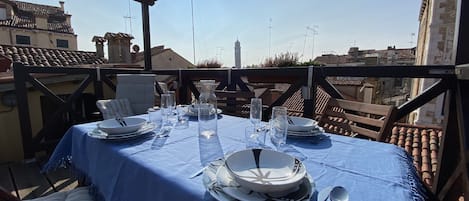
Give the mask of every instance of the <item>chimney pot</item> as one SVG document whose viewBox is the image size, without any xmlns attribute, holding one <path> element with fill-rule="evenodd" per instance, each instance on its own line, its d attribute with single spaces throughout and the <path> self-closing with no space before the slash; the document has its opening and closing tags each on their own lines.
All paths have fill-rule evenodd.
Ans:
<svg viewBox="0 0 469 201">
<path fill-rule="evenodd" d="M 62 1 L 59 1 L 60 7 L 63 12 L 64 10 L 64 3 L 66 2 Z"/>
</svg>

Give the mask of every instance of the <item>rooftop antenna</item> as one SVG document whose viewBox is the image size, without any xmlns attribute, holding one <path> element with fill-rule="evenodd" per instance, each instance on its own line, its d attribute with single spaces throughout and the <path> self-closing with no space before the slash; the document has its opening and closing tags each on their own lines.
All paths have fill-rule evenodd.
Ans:
<svg viewBox="0 0 469 201">
<path fill-rule="evenodd" d="M 191 0 L 191 10 L 192 26 L 192 37 L 193 53 L 193 64 L 195 65 L 196 60 L 196 56 L 194 55 L 196 55 L 195 40 L 195 35 L 194 18 L 194 13 L 193 0 Z"/>
<path fill-rule="evenodd" d="M 413 45 L 414 43 L 414 39 L 415 33 L 411 33 L 411 39 L 409 43 L 411 48 L 415 45 Z"/>
<path fill-rule="evenodd" d="M 270 59 L 271 56 L 271 37 L 272 23 L 272 18 L 270 18 L 269 21 L 269 28 L 268 26 L 269 30 L 269 51 L 268 54 Z"/>
<path fill-rule="evenodd" d="M 306 30 L 311 30 L 312 32 L 312 56 L 311 61 L 314 60 L 314 50 L 315 40 L 314 40 L 316 35 L 318 35 L 318 30 L 317 32 L 318 27 L 317 25 L 313 25 L 313 27 L 308 27 L 310 26 L 305 27 L 308 29 Z"/>
<path fill-rule="evenodd" d="M 129 20 L 129 27 L 130 35 L 134 34 L 133 33 L 132 28 L 132 19 L 134 18 L 131 13 L 131 1 L 129 0 L 128 3 L 128 16 L 124 16 L 124 18 L 125 20 Z M 127 31 L 127 25 L 125 21 L 125 31 L 126 33 Z"/>
<path fill-rule="evenodd" d="M 302 53 L 300 57 L 303 57 L 304 55 L 306 43 L 307 38 L 308 34 L 308 29 L 306 29 L 306 33 L 304 35 L 304 40 Z"/>
</svg>

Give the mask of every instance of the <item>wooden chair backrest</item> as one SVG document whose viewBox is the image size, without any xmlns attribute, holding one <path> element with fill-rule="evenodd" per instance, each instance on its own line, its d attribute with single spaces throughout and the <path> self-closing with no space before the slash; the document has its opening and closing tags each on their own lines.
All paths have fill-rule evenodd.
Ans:
<svg viewBox="0 0 469 201">
<path fill-rule="evenodd" d="M 327 133 L 328 132 L 350 136 L 362 135 L 361 136 L 370 138 L 377 141 L 384 141 L 387 136 L 391 134 L 392 124 L 394 120 L 395 108 L 394 106 L 372 104 L 347 100 L 330 98 L 322 115 L 319 121 L 319 125 L 323 127 Z"/>
<path fill-rule="evenodd" d="M 244 116 L 249 115 L 249 106 L 251 98 L 255 97 L 255 96 L 254 92 L 248 91 L 222 91 L 216 90 L 215 93 L 217 97 L 218 101 L 217 102 L 217 106 L 224 111 L 224 113 L 228 114 L 232 114 L 238 116 Z"/>
</svg>

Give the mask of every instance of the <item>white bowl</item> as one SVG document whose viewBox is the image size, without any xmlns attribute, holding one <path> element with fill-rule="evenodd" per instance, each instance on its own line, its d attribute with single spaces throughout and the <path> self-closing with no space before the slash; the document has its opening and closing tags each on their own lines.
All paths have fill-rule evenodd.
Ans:
<svg viewBox="0 0 469 201">
<path fill-rule="evenodd" d="M 290 123 L 288 125 L 288 130 L 293 131 L 310 131 L 316 127 L 317 126 L 317 122 L 314 120 L 307 118 L 290 116 L 289 117 L 293 123 L 294 124 Z"/>
<path fill-rule="evenodd" d="M 133 117 L 125 117 L 122 119 L 126 122 L 126 126 L 122 126 L 116 119 L 109 119 L 105 120 L 98 124 L 98 128 L 108 134 L 114 134 L 129 133 L 134 132 L 138 130 L 146 123 L 146 119 Z"/>
<path fill-rule="evenodd" d="M 236 152 L 227 157 L 225 161 L 225 166 L 230 174 L 239 185 L 257 192 L 265 193 L 280 192 L 296 188 L 302 181 L 306 174 L 306 170 L 301 161 L 287 154 L 271 150 L 259 149 L 249 149 L 237 152 Z"/>
</svg>

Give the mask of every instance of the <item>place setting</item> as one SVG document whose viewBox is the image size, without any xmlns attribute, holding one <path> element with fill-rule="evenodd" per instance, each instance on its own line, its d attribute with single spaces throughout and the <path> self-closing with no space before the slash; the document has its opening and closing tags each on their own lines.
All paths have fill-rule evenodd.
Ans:
<svg viewBox="0 0 469 201">
<path fill-rule="evenodd" d="M 302 159 L 289 154 L 281 148 L 286 142 L 287 126 L 288 128 L 286 107 L 274 107 L 272 113 L 272 117 L 269 123 L 269 129 L 263 129 L 267 126 L 261 124 L 262 110 L 262 100 L 258 98 L 252 98 L 251 103 L 250 122 L 253 124 L 245 128 L 245 149 L 228 154 L 221 159 L 213 161 L 203 169 L 203 183 L 208 193 L 216 199 L 221 201 L 234 200 L 290 200 L 295 201 L 310 200 L 314 193 L 316 188 L 315 182 L 307 172 L 306 166 L 302 163 Z M 268 134 L 276 150 L 266 145 L 266 140 Z"/>
<path fill-rule="evenodd" d="M 267 149 L 245 149 L 231 154 L 222 159 L 212 162 L 204 169 L 203 176 L 203 183 L 208 192 L 216 199 L 220 201 L 237 200 L 293 200 L 297 201 L 306 200 L 310 200 L 315 191 L 315 183 L 311 176 L 306 172 L 306 168 L 301 161 L 287 154 Z"/>
<path fill-rule="evenodd" d="M 318 122 L 312 119 L 301 117 L 289 116 L 287 117 L 288 125 L 288 137 L 298 138 L 302 138 L 315 137 L 320 135 L 324 133 L 324 129 L 318 125 Z"/>
<path fill-rule="evenodd" d="M 104 120 L 98 123 L 96 128 L 86 134 L 91 137 L 106 140 L 122 140 L 135 138 L 149 133 L 155 129 L 155 124 L 147 121 L 145 118 L 133 117 L 119 117 L 117 118 Z"/>
</svg>

